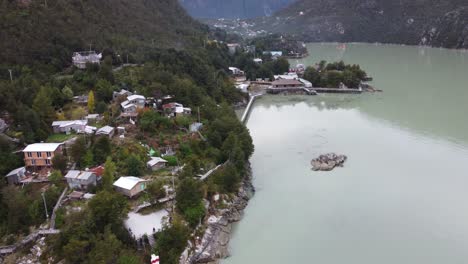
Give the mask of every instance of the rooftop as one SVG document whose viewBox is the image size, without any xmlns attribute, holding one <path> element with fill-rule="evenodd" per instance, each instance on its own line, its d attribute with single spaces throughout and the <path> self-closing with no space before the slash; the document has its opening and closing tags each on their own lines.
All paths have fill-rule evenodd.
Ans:
<svg viewBox="0 0 468 264">
<path fill-rule="evenodd" d="M 103 127 L 96 131 L 98 132 L 95 133 L 100 134 L 110 134 L 114 129 L 114 127 L 109 126 L 105 126 Z"/>
<path fill-rule="evenodd" d="M 129 101 L 141 99 L 141 100 L 145 100 L 145 97 L 141 95 L 131 95 L 127 97 L 128 102 Z"/>
<path fill-rule="evenodd" d="M 280 79 L 275 81 L 271 84 L 274 85 L 303 85 L 303 83 L 297 80 L 293 79 Z"/>
<path fill-rule="evenodd" d="M 60 143 L 34 143 L 36 144 L 31 144 L 26 147 L 23 151 L 24 152 L 53 152 L 62 144 Z"/>
<path fill-rule="evenodd" d="M 15 175 L 18 175 L 20 173 L 24 174 L 26 171 L 25 167 L 21 167 L 16 169 L 15 169 L 9 172 L 6 176 L 7 177 Z"/>
<path fill-rule="evenodd" d="M 114 186 L 125 189 L 130 190 L 136 185 L 140 182 L 146 181 L 140 178 L 132 176 L 122 176 L 113 184 Z"/>
<path fill-rule="evenodd" d="M 166 160 L 159 157 L 152 157 L 150 161 L 147 162 L 147 165 L 152 166 L 153 166 L 159 163 L 164 162 L 162 163 L 166 163 L 169 161 L 166 161 Z"/>
<path fill-rule="evenodd" d="M 73 179 L 86 180 L 90 178 L 90 177 L 95 174 L 93 172 L 85 171 L 74 170 L 70 170 L 65 176 L 65 178 L 69 179 Z"/>
<path fill-rule="evenodd" d="M 62 127 L 71 125 L 75 124 L 80 125 L 87 125 L 87 120 L 68 120 L 66 121 L 54 121 L 52 124 L 52 126 L 57 126 Z"/>
</svg>

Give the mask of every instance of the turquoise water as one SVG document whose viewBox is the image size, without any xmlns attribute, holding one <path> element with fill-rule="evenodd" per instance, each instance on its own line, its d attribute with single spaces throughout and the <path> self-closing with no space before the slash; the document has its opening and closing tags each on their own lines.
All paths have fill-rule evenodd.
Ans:
<svg viewBox="0 0 468 264">
<path fill-rule="evenodd" d="M 222 263 L 318 263 L 322 264 L 355 263 L 363 264 L 388 263 L 468 263 L 468 128 L 468 53 L 450 50 L 387 45 L 349 44 L 345 51 L 337 49 L 337 44 L 312 44 L 308 46 L 311 56 L 298 62 L 310 65 L 322 59 L 359 63 L 375 80 L 373 84 L 385 92 L 376 94 L 300 96 L 267 96 L 257 101 L 248 122 L 255 145 L 255 153 L 251 159 L 255 185 L 258 191 L 246 210 L 244 219 L 236 225 L 230 245 L 232 256 Z M 310 170 L 310 159 L 327 152 L 335 152 L 349 156 L 345 167 L 329 172 L 314 172 Z"/>
</svg>

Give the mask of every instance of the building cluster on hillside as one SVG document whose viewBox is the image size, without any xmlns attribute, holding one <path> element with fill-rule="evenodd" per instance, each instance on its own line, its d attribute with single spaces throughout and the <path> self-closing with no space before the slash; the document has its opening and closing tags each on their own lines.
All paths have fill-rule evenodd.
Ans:
<svg viewBox="0 0 468 264">
<path fill-rule="evenodd" d="M 24 165 L 8 173 L 5 178 L 9 184 L 45 183 L 50 181 L 49 177 L 52 173 L 54 166 L 54 158 L 61 154 L 67 161 L 67 169 L 64 173 L 64 179 L 70 189 L 74 190 L 68 197 L 72 199 L 81 199 L 85 197 L 93 197 L 83 191 L 88 192 L 101 183 L 101 178 L 105 169 L 103 165 L 88 169 L 78 170 L 69 161 L 69 153 L 68 149 L 76 139 L 72 138 L 62 143 L 36 143 L 28 145 L 22 150 Z M 191 115 L 192 110 L 182 104 L 175 102 L 173 96 L 164 96 L 157 99 L 149 98 L 123 89 L 113 93 L 113 103 L 121 108 L 121 116 L 131 117 L 130 120 L 138 117 L 139 110 L 144 109 L 158 112 L 162 115 L 171 118 L 183 115 Z M 64 134 L 71 135 L 75 134 L 94 135 L 98 137 L 108 137 L 112 139 L 117 134 L 122 136 L 125 132 L 125 127 L 102 124 L 103 118 L 98 114 L 87 114 L 83 119 L 71 120 L 58 120 L 52 122 L 51 129 L 54 134 Z M 113 184 L 116 191 L 131 198 L 136 196 L 146 189 L 148 181 L 142 178 L 131 176 L 120 176 Z M 152 173 L 166 168 L 169 162 L 163 158 L 155 156 L 156 152 L 148 153 L 148 159 L 146 163 L 146 169 Z M 203 123 L 195 122 L 190 125 L 188 133 L 197 133 L 203 127 Z M 171 146 L 166 146 L 162 156 L 175 154 Z"/>
<path fill-rule="evenodd" d="M 72 58 L 73 65 L 80 69 L 85 69 L 87 64 L 100 64 L 100 60 L 102 59 L 102 53 L 99 53 L 99 54 L 94 51 L 84 51 L 80 52 L 74 52 Z"/>
</svg>

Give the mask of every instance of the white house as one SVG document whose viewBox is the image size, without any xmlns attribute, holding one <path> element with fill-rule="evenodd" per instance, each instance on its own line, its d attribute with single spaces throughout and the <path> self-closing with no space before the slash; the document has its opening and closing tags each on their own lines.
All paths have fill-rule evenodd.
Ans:
<svg viewBox="0 0 468 264">
<path fill-rule="evenodd" d="M 84 131 L 87 125 L 88 121 L 86 120 L 70 120 L 66 121 L 54 121 L 52 124 L 52 128 L 54 133 L 66 133 L 75 132 L 79 133 Z"/>
<path fill-rule="evenodd" d="M 5 176 L 7 180 L 8 184 L 18 184 L 26 175 L 26 168 L 24 167 L 20 167 L 10 172 Z"/>
<path fill-rule="evenodd" d="M 84 131 L 83 132 L 83 133 L 88 134 L 93 134 L 97 131 L 97 127 L 91 126 L 86 126 Z"/>
<path fill-rule="evenodd" d="M 168 161 L 165 160 L 159 157 L 152 157 L 150 161 L 147 162 L 147 167 L 153 171 L 156 171 L 165 167 L 168 162 Z"/>
<path fill-rule="evenodd" d="M 131 95 L 127 97 L 127 101 L 130 101 L 128 102 L 135 105 L 139 108 L 144 108 L 145 106 L 145 102 L 146 98 L 144 96 L 140 95 Z"/>
<path fill-rule="evenodd" d="M 122 112 L 125 113 L 132 113 L 137 111 L 137 106 L 134 104 L 129 103 L 128 101 L 125 101 L 121 103 Z"/>
<path fill-rule="evenodd" d="M 125 96 L 127 97 L 133 95 L 133 93 L 124 89 L 120 89 L 122 90 L 117 92 L 115 90 L 113 93 L 113 99 L 114 99 L 121 96 Z"/>
<path fill-rule="evenodd" d="M 74 170 L 70 170 L 65 176 L 65 180 L 66 179 L 68 184 L 71 189 L 87 189 L 92 186 L 96 186 L 97 182 L 97 178 L 95 174 L 93 172 L 85 171 Z"/>
<path fill-rule="evenodd" d="M 85 69 L 87 63 L 98 64 L 100 64 L 100 61 L 102 57 L 101 53 L 98 54 L 94 51 L 85 51 L 81 52 L 74 52 L 72 57 L 73 65 L 81 69 Z"/>
<path fill-rule="evenodd" d="M 234 67 L 228 67 L 229 71 L 230 71 L 231 75 L 240 76 L 238 75 L 243 75 L 245 74 L 244 71 L 243 71 L 238 68 Z"/>
<path fill-rule="evenodd" d="M 297 80 L 299 79 L 299 75 L 298 77 L 297 73 L 286 73 L 288 74 L 278 75 L 274 75 L 274 79 L 277 80 L 281 79 L 290 80 Z"/>
<path fill-rule="evenodd" d="M 137 195 L 141 192 L 146 189 L 146 185 L 147 181 L 143 179 L 137 177 L 131 176 L 121 176 L 113 185 L 117 191 L 131 198 Z"/>
<path fill-rule="evenodd" d="M 140 109 L 145 107 L 145 103 L 146 99 L 144 96 L 140 95 L 131 95 L 127 97 L 127 100 L 126 100 L 121 103 L 122 111 L 125 113 L 129 113 L 136 112 L 137 109 Z"/>
<path fill-rule="evenodd" d="M 109 137 L 110 138 L 114 135 L 115 129 L 114 127 L 109 126 L 105 126 L 101 128 L 96 131 L 96 135 L 104 135 Z"/>
<path fill-rule="evenodd" d="M 227 45 L 229 52 L 231 55 L 236 53 L 237 50 L 241 48 L 241 45 L 238 43 L 231 43 L 227 44 Z"/>
<path fill-rule="evenodd" d="M 257 64 L 262 64 L 263 62 L 264 61 L 260 58 L 254 58 L 253 61 Z"/>
</svg>

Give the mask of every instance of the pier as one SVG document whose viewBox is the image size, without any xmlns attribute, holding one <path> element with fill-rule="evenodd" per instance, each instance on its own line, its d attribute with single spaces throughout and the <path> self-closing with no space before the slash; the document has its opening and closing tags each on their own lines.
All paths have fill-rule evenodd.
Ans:
<svg viewBox="0 0 468 264">
<path fill-rule="evenodd" d="M 245 123 L 247 118 L 250 113 L 253 104 L 257 98 L 263 95 L 263 93 L 259 93 L 259 94 L 252 95 L 251 94 L 250 99 L 244 112 L 241 118 L 241 122 L 244 123 Z"/>
<path fill-rule="evenodd" d="M 325 88 L 314 87 L 308 89 L 314 90 L 318 93 L 336 93 L 353 94 L 359 94 L 363 92 L 362 88 L 357 89 L 343 88 Z"/>
</svg>

